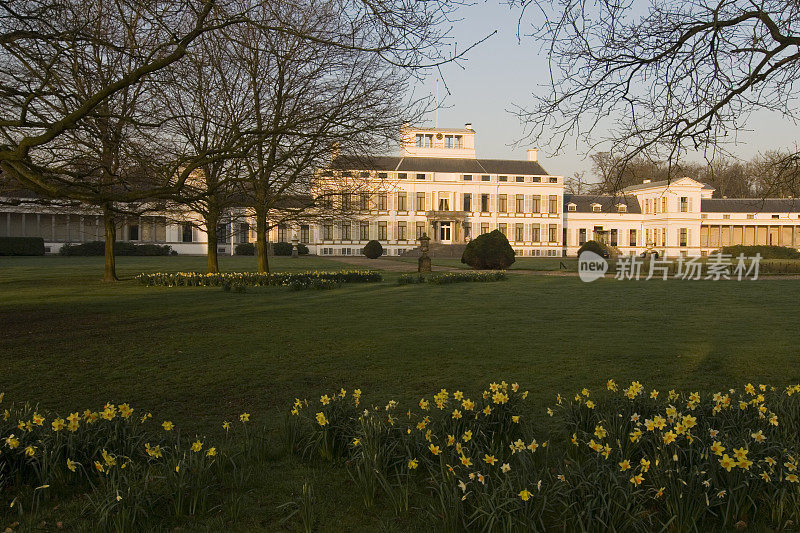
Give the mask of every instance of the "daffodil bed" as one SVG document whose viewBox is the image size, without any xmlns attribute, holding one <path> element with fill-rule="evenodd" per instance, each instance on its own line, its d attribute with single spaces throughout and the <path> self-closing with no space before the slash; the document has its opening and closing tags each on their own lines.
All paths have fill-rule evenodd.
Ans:
<svg viewBox="0 0 800 533">
<path fill-rule="evenodd" d="M 583 388 L 572 399 L 559 396 L 547 412 L 563 430 L 560 435 L 541 435 L 531 423 L 534 406 L 526 404 L 527 392 L 515 383 L 493 383 L 476 399 L 443 390 L 410 409 L 393 401 L 379 407 L 364 404 L 359 390 L 322 396 L 319 401 L 296 400 L 287 419 L 287 437 L 292 451 L 308 460 L 344 461 L 366 507 L 372 507 L 379 498 L 389 502 L 398 516 L 409 512 L 410 494 L 423 493 L 423 508 L 435 530 L 545 530 L 549 529 L 623 531 L 710 531 L 752 525 L 771 530 L 794 529 L 800 522 L 800 486 L 797 473 L 800 443 L 800 384 L 780 390 L 763 385 L 732 389 L 704 397 L 697 393 L 647 391 L 638 381 L 622 389 L 611 379 L 599 394 Z"/>
<path fill-rule="evenodd" d="M 489 272 L 457 272 L 423 275 L 425 274 L 401 274 L 398 279 L 398 284 L 401 285 L 421 283 L 426 283 L 438 285 L 465 282 L 484 282 L 501 281 L 507 279 L 506 273 L 502 271 L 493 271 Z"/>
<path fill-rule="evenodd" d="M 319 281 L 327 281 L 337 283 L 356 283 L 379 282 L 384 278 L 379 271 L 355 270 L 342 270 L 340 271 L 311 271 L 295 273 L 282 272 L 276 273 L 234 272 L 207 274 L 196 272 L 158 273 L 142 273 L 135 277 L 142 285 L 174 287 L 186 286 L 205 287 L 240 286 L 274 286 L 309 285 Z"/>
</svg>

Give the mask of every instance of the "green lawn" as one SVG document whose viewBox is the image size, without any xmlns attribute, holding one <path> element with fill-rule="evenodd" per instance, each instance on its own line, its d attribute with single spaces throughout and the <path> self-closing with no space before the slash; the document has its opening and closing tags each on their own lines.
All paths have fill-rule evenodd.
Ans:
<svg viewBox="0 0 800 533">
<path fill-rule="evenodd" d="M 221 421 L 246 410 L 267 427 L 278 451 L 282 418 L 295 397 L 316 398 L 339 387 L 363 389 L 365 402 L 383 403 L 391 398 L 410 403 L 441 388 L 479 391 L 489 380 L 516 380 L 531 390 L 533 404 L 544 406 L 558 393 L 600 387 L 611 376 L 622 382 L 638 379 L 646 386 L 708 391 L 753 381 L 784 385 L 800 381 L 800 352 L 797 339 L 798 280 L 766 280 L 757 282 L 619 281 L 603 279 L 587 285 L 575 278 L 510 273 L 507 282 L 395 286 L 396 274 L 388 274 L 384 283 L 353 285 L 334 290 L 293 292 L 279 287 L 249 289 L 245 294 L 227 293 L 217 288 L 145 288 L 132 281 L 103 285 L 101 258 L 0 258 L 0 391 L 6 391 L 6 400 L 28 400 L 62 411 L 101 407 L 106 401 L 129 402 L 138 410 L 152 410 L 156 419 L 170 418 L 188 431 L 216 435 Z M 249 509 L 239 528 L 275 528 L 280 515 L 274 505 L 287 501 L 307 477 L 317 479 L 321 529 L 403 529 L 411 526 L 386 519 L 379 511 L 363 512 L 343 469 L 311 468 L 275 451 L 263 483 L 247 494 Z M 128 277 L 140 272 L 203 270 L 204 257 L 137 258 L 119 257 L 119 274 Z M 316 258 L 275 258 L 275 270 L 348 268 L 344 263 Z M 222 270 L 253 270 L 254 258 L 221 258 Z"/>
</svg>

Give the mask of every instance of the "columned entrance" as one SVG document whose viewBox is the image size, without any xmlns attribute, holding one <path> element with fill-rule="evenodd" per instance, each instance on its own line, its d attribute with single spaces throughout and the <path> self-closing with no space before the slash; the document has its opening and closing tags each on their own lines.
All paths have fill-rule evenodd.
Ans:
<svg viewBox="0 0 800 533">
<path fill-rule="evenodd" d="M 451 244 L 452 240 L 451 229 L 451 222 L 439 222 L 439 242 L 443 244 Z"/>
</svg>

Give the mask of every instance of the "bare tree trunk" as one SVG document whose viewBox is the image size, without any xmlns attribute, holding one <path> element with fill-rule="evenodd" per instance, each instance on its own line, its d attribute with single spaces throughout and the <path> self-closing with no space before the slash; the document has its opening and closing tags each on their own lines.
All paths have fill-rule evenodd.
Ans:
<svg viewBox="0 0 800 533">
<path fill-rule="evenodd" d="M 256 250 L 258 266 L 258 272 L 263 273 L 269 273 L 268 246 L 268 237 L 266 212 L 258 210 L 256 213 Z"/>
<path fill-rule="evenodd" d="M 109 204 L 103 206 L 103 212 L 105 232 L 105 265 L 103 281 L 108 282 L 119 281 L 116 272 L 114 248 L 116 233 L 115 222 Z"/>
<path fill-rule="evenodd" d="M 204 216 L 204 221 L 206 226 L 207 238 L 207 273 L 218 273 L 219 271 L 217 245 L 218 247 L 218 240 L 217 227 L 219 219 L 219 213 L 212 209 Z"/>
</svg>

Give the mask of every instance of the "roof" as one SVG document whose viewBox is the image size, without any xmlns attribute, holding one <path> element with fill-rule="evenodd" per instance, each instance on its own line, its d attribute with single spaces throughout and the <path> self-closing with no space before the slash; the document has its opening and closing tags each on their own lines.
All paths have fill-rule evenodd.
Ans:
<svg viewBox="0 0 800 533">
<path fill-rule="evenodd" d="M 789 213 L 800 212 L 800 199 L 790 198 L 785 199 L 775 198 L 736 198 L 724 199 L 715 198 L 711 199 L 701 199 L 701 212 L 745 213 L 767 212 L 782 213 Z"/>
<path fill-rule="evenodd" d="M 600 204 L 602 213 L 618 213 L 617 204 L 623 204 L 627 206 L 627 213 L 640 214 L 641 210 L 640 204 L 635 196 L 618 195 L 614 196 L 608 195 L 586 195 L 564 194 L 564 205 L 566 206 L 573 202 L 576 206 L 575 212 L 580 212 L 589 213 L 593 212 L 593 204 Z M 563 211 L 568 212 L 566 208 Z"/>
<path fill-rule="evenodd" d="M 666 186 L 671 185 L 669 184 L 674 183 L 683 178 L 675 178 L 677 179 L 665 180 L 661 180 L 653 181 L 646 183 L 642 183 L 629 186 L 622 189 L 623 192 L 631 191 L 646 188 Z M 716 190 L 713 186 L 704 183 L 698 182 L 702 185 L 702 189 L 711 190 Z M 687 178 L 694 181 L 698 181 L 691 178 Z"/>
<path fill-rule="evenodd" d="M 430 132 L 453 133 L 463 133 L 467 134 L 471 133 L 475 133 L 475 129 L 457 128 L 452 128 L 430 127 L 408 127 L 404 129 L 411 132 Z"/>
<path fill-rule="evenodd" d="M 519 175 L 548 176 L 547 171 L 536 161 L 462 158 L 407 157 L 385 156 L 341 156 L 334 160 L 330 167 L 341 170 L 364 170 L 414 172 L 429 172 L 479 174 L 496 174 Z"/>
</svg>

